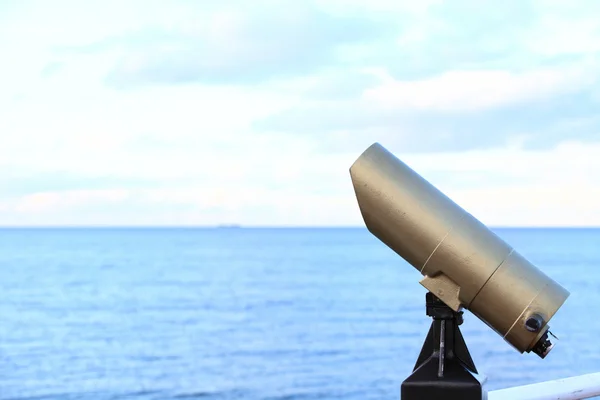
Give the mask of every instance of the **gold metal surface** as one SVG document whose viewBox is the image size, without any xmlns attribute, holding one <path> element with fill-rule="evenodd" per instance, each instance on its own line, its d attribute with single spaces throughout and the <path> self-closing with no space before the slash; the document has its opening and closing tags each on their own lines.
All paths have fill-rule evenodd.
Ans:
<svg viewBox="0 0 600 400">
<path fill-rule="evenodd" d="M 421 284 L 456 311 L 463 307 L 470 310 L 503 337 L 520 352 L 528 351 L 547 330 L 547 324 L 569 295 L 567 291 L 531 264 L 494 233 L 379 144 L 375 143 L 366 150 L 349 169 L 361 213 L 369 231 L 424 275 Z M 531 332 L 525 328 L 525 320 L 535 312 L 543 317 L 543 327 L 537 332 Z"/>
</svg>

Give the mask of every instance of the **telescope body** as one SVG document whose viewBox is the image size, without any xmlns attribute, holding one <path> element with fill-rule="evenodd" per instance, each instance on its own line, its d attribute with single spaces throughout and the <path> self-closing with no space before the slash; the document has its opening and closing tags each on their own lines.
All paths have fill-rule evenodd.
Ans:
<svg viewBox="0 0 600 400">
<path fill-rule="evenodd" d="M 379 144 L 375 143 L 366 150 L 350 168 L 350 172 L 359 207 L 368 230 L 425 276 L 420 283 L 456 312 L 464 307 L 477 316 L 521 353 L 533 350 L 543 358 L 551 350 L 551 344 L 543 348 L 540 355 L 534 348 L 548 333 L 548 322 L 569 296 L 569 292 L 539 270 L 493 232 Z"/>
</svg>

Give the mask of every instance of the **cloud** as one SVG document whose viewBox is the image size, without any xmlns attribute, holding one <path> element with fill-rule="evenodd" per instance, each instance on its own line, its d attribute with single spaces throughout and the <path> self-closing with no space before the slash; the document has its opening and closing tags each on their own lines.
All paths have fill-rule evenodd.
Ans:
<svg viewBox="0 0 600 400">
<path fill-rule="evenodd" d="M 74 48 L 81 52 L 100 51 L 118 53 L 117 64 L 108 76 L 108 82 L 116 87 L 135 87 L 145 84 L 179 84 L 192 82 L 238 84 L 258 83 L 277 78 L 305 75 L 326 66 L 344 67 L 386 63 L 395 76 L 406 78 L 425 73 L 431 75 L 447 69 L 464 69 L 479 65 L 485 67 L 500 67 L 507 54 L 525 54 L 531 49 L 520 44 L 522 37 L 537 29 L 536 6 L 531 2 L 509 2 L 500 7 L 483 7 L 469 0 L 452 2 L 452 6 L 437 1 L 425 2 L 418 6 L 401 1 L 395 5 L 385 0 L 367 5 L 358 3 L 341 4 L 335 1 L 314 1 L 281 3 L 270 1 L 253 2 L 251 7 L 245 2 L 229 1 L 217 6 L 178 1 L 165 13 L 149 5 L 146 14 L 154 16 L 153 23 L 121 28 L 119 33 Z M 119 16 L 127 15 L 134 9 L 126 6 Z M 470 19 L 461 18 L 475 12 L 479 17 Z"/>
<path fill-rule="evenodd" d="M 344 53 L 345 66 L 385 66 L 393 77 L 400 80 L 420 80 L 449 71 L 527 69 L 543 68 L 596 55 L 600 41 L 600 23 L 595 16 L 600 10 L 598 3 L 587 1 L 567 4 L 563 2 L 551 0 L 516 0 L 506 1 L 501 4 L 489 1 L 458 0 L 450 2 L 431 1 L 415 3 L 386 1 L 366 2 L 355 1 L 337 2 L 339 6 L 370 16 L 379 16 L 379 11 L 393 16 L 410 15 L 397 24 L 398 29 L 372 43 L 353 46 Z"/>
<path fill-rule="evenodd" d="M 282 7 L 280 3 L 271 4 L 273 8 L 255 7 L 226 7 L 212 13 L 205 24 L 199 24 L 190 29 L 173 29 L 155 28 L 119 38 L 121 53 L 117 64 L 107 77 L 107 83 L 114 87 L 127 88 L 149 84 L 181 84 L 197 82 L 217 84 L 255 84 L 271 79 L 308 74 L 336 61 L 338 48 L 345 45 L 371 41 L 385 33 L 386 27 L 378 22 L 363 18 L 330 15 L 306 2 L 294 2 Z"/>
<path fill-rule="evenodd" d="M 250 225 L 362 225 L 348 176 L 348 167 L 367 146 L 378 140 L 487 223 L 495 225 L 599 224 L 593 212 L 597 199 L 600 130 L 598 76 L 600 21 L 591 17 L 599 5 L 543 1 L 491 3 L 470 1 L 315 0 L 306 2 L 240 1 L 215 2 L 132 0 L 81 3 L 74 0 L 51 2 L 24 0 L 0 5 L 0 42 L 7 62 L 0 68 L 0 224 L 152 225 L 240 223 Z M 568 34 L 579 40 L 569 45 Z"/>
<path fill-rule="evenodd" d="M 157 182 L 155 179 L 138 177 L 132 178 L 126 178 L 121 176 L 109 175 L 101 175 L 95 176 L 83 173 L 59 171 L 51 173 L 40 171 L 36 168 L 28 171 L 24 168 L 15 169 L 6 171 L 0 176 L 0 191 L 3 197 L 13 197 L 26 196 L 32 193 L 59 193 L 63 191 L 84 190 L 109 190 L 116 187 L 121 188 L 145 188 L 159 187 L 163 188 L 182 183 L 175 180 L 165 182 Z"/>
<path fill-rule="evenodd" d="M 579 65 L 574 68 L 557 68 L 513 73 L 509 71 L 488 70 L 476 71 L 450 71 L 428 79 L 416 81 L 400 81 L 389 78 L 382 84 L 364 92 L 365 101 L 379 103 L 383 108 L 404 111 L 413 109 L 439 111 L 476 111 L 539 100 L 553 96 L 576 93 L 586 86 L 596 82 L 596 77 Z"/>
<path fill-rule="evenodd" d="M 341 70 L 337 68 L 330 68 L 317 74 L 276 81 L 262 86 L 275 91 L 291 93 L 301 98 L 303 102 L 318 101 L 342 101 L 350 99 L 360 98 L 365 90 L 372 88 L 381 83 L 381 79 L 368 71 L 359 69 L 350 69 Z"/>
<path fill-rule="evenodd" d="M 106 203 L 113 203 L 123 201 L 127 196 L 127 192 L 122 190 L 98 190 L 94 191 L 86 190 L 70 190 L 61 192 L 39 192 L 22 197 L 17 203 L 14 210 L 19 213 L 33 213 L 54 211 L 61 208 L 70 208 L 75 206 L 97 202 Z"/>
<path fill-rule="evenodd" d="M 245 225 L 358 226 L 362 224 L 350 182 L 348 168 L 358 154 L 304 158 L 280 165 L 278 174 L 265 172 L 257 185 L 234 179 L 211 184 L 147 188 L 124 187 L 107 190 L 67 190 L 35 193 L 1 202 L 0 217 L 7 223 L 34 224 L 89 224 L 93 225 L 128 224 L 154 225 L 159 224 L 206 225 L 225 223 L 241 223 Z M 461 153 L 403 154 L 396 147 L 383 143 L 418 172 L 483 222 L 495 226 L 520 226 L 524 224 L 538 226 L 556 226 L 561 225 L 596 226 L 600 224 L 597 208 L 600 180 L 595 171 L 600 170 L 600 146 L 569 142 L 548 150 L 493 149 Z"/>
<path fill-rule="evenodd" d="M 551 147 L 562 141 L 574 139 L 590 142 L 598 141 L 600 133 L 600 120 L 596 113 L 598 103 L 589 92 L 571 92 L 570 88 L 564 93 L 527 102 L 518 101 L 493 108 L 485 107 L 477 112 L 461 109 L 465 106 L 457 105 L 458 110 L 420 109 L 385 107 L 366 99 L 307 101 L 254 122 L 254 129 L 264 131 L 284 131 L 311 138 L 320 142 L 322 151 L 342 151 L 366 145 L 374 141 L 385 141 L 397 146 L 404 151 L 424 152 L 459 151 L 519 144 L 525 148 L 544 148 Z M 444 92 L 440 89 L 438 95 L 427 93 L 414 93 L 415 97 L 426 96 L 433 101 L 439 101 L 441 105 L 453 105 L 447 100 L 455 94 Z M 465 101 L 476 106 L 477 98 L 470 99 L 465 95 Z M 407 102 L 412 100 L 406 95 Z"/>
</svg>

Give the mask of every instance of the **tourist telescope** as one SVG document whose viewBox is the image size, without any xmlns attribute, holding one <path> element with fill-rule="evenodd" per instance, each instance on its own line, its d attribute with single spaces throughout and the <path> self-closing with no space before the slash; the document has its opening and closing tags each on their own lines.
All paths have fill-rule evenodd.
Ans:
<svg viewBox="0 0 600 400">
<path fill-rule="evenodd" d="M 463 318 L 463 310 L 469 310 L 519 352 L 533 353 L 544 359 L 554 346 L 548 323 L 568 297 L 569 292 L 538 269 L 493 232 L 379 144 L 375 143 L 365 150 L 350 168 L 350 174 L 361 214 L 369 231 L 422 274 L 421 285 L 427 289 L 426 314 L 434 319 L 412 374 L 402 383 L 401 400 L 426 399 L 430 400 L 445 399 L 478 400 L 488 399 L 583 399 L 600 394 L 600 373 L 489 393 L 484 390 L 484 379 L 478 373 L 459 328 Z"/>
</svg>

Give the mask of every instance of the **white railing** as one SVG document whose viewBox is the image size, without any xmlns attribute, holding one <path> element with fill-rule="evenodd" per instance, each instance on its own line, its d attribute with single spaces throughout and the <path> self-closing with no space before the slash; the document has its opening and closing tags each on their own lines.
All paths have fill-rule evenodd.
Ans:
<svg viewBox="0 0 600 400">
<path fill-rule="evenodd" d="M 573 400 L 588 399 L 596 396 L 600 396 L 600 373 L 589 374 L 539 383 L 516 387 L 493 391 L 488 393 L 488 400 Z"/>
</svg>

